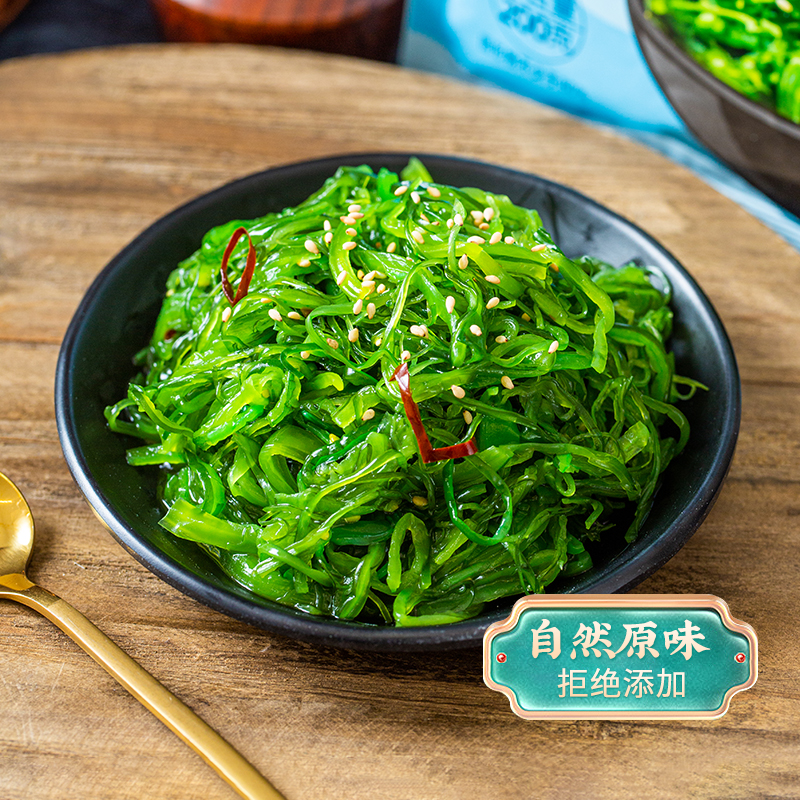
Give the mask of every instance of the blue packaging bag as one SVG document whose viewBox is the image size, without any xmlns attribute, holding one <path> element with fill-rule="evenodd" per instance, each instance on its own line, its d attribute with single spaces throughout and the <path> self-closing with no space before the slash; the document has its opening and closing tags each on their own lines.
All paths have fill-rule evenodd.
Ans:
<svg viewBox="0 0 800 800">
<path fill-rule="evenodd" d="M 474 77 L 583 117 L 625 127 L 680 132 L 684 127 L 669 105 L 651 75 L 637 46 L 625 0 L 443 0 L 409 0 L 406 31 L 400 56 L 405 65 L 465 77 Z"/>
</svg>

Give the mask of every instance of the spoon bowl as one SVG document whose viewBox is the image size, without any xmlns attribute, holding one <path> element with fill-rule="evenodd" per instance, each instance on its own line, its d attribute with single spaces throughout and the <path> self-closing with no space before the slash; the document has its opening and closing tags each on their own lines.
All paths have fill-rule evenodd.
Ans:
<svg viewBox="0 0 800 800">
<path fill-rule="evenodd" d="M 284 800 L 283 796 L 225 740 L 79 612 L 63 600 L 28 580 L 25 573 L 34 546 L 34 523 L 30 509 L 22 494 L 12 481 L 0 472 L 0 598 L 15 601 L 34 609 L 50 620 L 66 633 L 135 697 L 195 751 L 244 797 L 254 800 Z"/>
<path fill-rule="evenodd" d="M 33 518 L 26 501 L 15 485 L 0 472 L 0 581 L 7 580 L 12 576 L 25 578 L 25 572 L 33 551 L 34 533 Z"/>
</svg>

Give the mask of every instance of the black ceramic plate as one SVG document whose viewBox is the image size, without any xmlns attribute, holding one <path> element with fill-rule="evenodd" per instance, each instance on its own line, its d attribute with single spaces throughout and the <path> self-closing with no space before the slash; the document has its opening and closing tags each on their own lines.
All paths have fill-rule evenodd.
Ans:
<svg viewBox="0 0 800 800">
<path fill-rule="evenodd" d="M 60 438 L 69 467 L 92 508 L 124 548 L 156 574 L 185 593 L 215 609 L 256 626 L 302 640 L 344 647 L 379 650 L 446 649 L 478 645 L 487 626 L 511 612 L 512 599 L 472 620 L 444 626 L 398 629 L 313 617 L 260 598 L 229 579 L 195 544 L 171 537 L 160 528 L 153 474 L 126 466 L 126 440 L 108 431 L 102 409 L 122 397 L 133 372 L 132 355 L 149 341 L 169 271 L 197 248 L 206 230 L 234 218 L 249 219 L 299 203 L 341 165 L 365 163 L 398 171 L 407 163 L 410 154 L 353 154 L 275 168 L 228 184 L 177 209 L 152 225 L 110 262 L 93 283 L 75 314 L 62 345 L 56 376 L 56 413 Z M 577 192 L 538 177 L 482 163 L 425 154 L 422 159 L 438 182 L 508 194 L 513 202 L 540 210 L 545 225 L 568 256 L 589 254 L 619 265 L 634 259 L 659 267 L 673 283 L 675 318 L 672 346 L 679 372 L 698 379 L 710 388 L 682 406 L 693 427 L 688 447 L 666 472 L 651 512 L 637 541 L 626 547 L 620 533 L 593 554 L 596 566 L 592 571 L 554 586 L 550 591 L 613 593 L 631 588 L 671 558 L 695 531 L 709 511 L 729 466 L 737 436 L 740 411 L 740 386 L 734 355 L 720 320 L 696 283 L 666 250 L 636 226 Z"/>
<path fill-rule="evenodd" d="M 678 115 L 702 144 L 735 171 L 775 201 L 796 215 L 800 216 L 800 126 L 744 96 L 717 78 L 688 55 L 645 15 L 642 0 L 628 0 L 631 19 L 640 47 L 651 72 Z"/>
</svg>

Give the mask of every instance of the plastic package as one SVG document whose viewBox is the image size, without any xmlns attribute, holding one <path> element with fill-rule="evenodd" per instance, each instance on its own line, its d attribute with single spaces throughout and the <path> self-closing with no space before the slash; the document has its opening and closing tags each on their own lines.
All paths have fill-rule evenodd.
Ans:
<svg viewBox="0 0 800 800">
<path fill-rule="evenodd" d="M 684 128 L 650 74 L 636 42 L 625 0 L 409 0 L 406 29 L 400 58 L 407 66 L 485 81 L 585 118 L 633 128 L 679 132 Z"/>
</svg>

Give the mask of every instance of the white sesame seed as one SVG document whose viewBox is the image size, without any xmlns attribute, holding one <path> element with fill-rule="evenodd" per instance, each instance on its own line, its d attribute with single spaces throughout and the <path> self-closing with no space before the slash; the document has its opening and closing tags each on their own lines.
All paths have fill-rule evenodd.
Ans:
<svg viewBox="0 0 800 800">
<path fill-rule="evenodd" d="M 378 285 L 377 290 L 377 294 L 381 294 L 385 292 L 387 288 L 384 283 L 383 285 L 382 283 Z"/>
<path fill-rule="evenodd" d="M 325 231 L 330 231 L 332 226 L 331 225 L 330 221 L 326 219 L 325 221 L 324 219 L 323 227 Z"/>
<path fill-rule="evenodd" d="M 455 224 L 453 219 L 452 218 L 448 218 L 446 222 L 447 229 L 451 229 L 454 225 Z"/>
<path fill-rule="evenodd" d="M 376 347 L 380 347 L 382 343 L 382 337 L 377 337 L 375 340 L 375 345 Z"/>
<path fill-rule="evenodd" d="M 499 298 L 495 296 L 495 297 L 490 298 L 490 299 L 486 304 L 486 308 L 488 309 L 492 309 L 496 307 L 500 302 Z"/>
<path fill-rule="evenodd" d="M 343 270 L 337 275 L 336 280 L 337 285 L 341 286 L 345 281 L 347 278 L 347 271 Z"/>
<path fill-rule="evenodd" d="M 468 256 L 464 253 L 460 258 L 458 263 L 460 268 L 464 269 L 468 266 L 469 262 Z"/>
<path fill-rule="evenodd" d="M 458 213 L 454 215 L 454 224 L 458 226 L 463 226 L 464 222 L 463 216 L 462 215 Z"/>
<path fill-rule="evenodd" d="M 298 266 L 303 267 L 307 267 L 311 265 L 311 261 L 307 258 L 303 258 L 298 261 Z"/>
<path fill-rule="evenodd" d="M 424 237 L 423 232 L 419 229 L 413 229 L 410 234 L 415 241 L 420 244 L 424 243 Z"/>
<path fill-rule="evenodd" d="M 376 307 L 374 303 L 369 303 L 367 306 L 367 315 L 370 320 L 373 318 L 376 312 Z"/>
<path fill-rule="evenodd" d="M 347 241 L 342 244 L 342 249 L 347 251 L 355 249 L 357 247 L 357 243 L 353 241 Z"/>
<path fill-rule="evenodd" d="M 374 289 L 375 285 L 375 281 L 373 280 L 367 280 L 365 279 L 362 283 L 362 288 L 370 291 Z"/>
<path fill-rule="evenodd" d="M 386 250 L 387 253 L 394 253 L 396 249 L 396 242 L 392 241 L 387 245 Z"/>
<path fill-rule="evenodd" d="M 547 352 L 551 354 L 554 353 L 559 349 L 559 345 L 558 341 L 554 340 L 550 345 Z"/>
<path fill-rule="evenodd" d="M 412 201 L 416 204 L 420 203 L 421 198 L 418 192 L 414 191 L 412 191 L 410 195 Z"/>
<path fill-rule="evenodd" d="M 355 236 L 357 233 L 356 229 L 350 227 L 345 230 L 347 235 L 351 236 Z"/>
<path fill-rule="evenodd" d="M 396 196 L 400 196 L 404 194 L 408 189 L 408 185 L 401 185 L 396 189 L 394 191 L 394 195 Z"/>
<path fill-rule="evenodd" d="M 454 384 L 450 386 L 451 391 L 454 396 L 458 399 L 463 399 L 466 394 L 465 390 L 460 386 Z"/>
<path fill-rule="evenodd" d="M 353 309 L 353 314 L 360 314 L 363 308 L 363 301 L 360 297 L 354 304 Z"/>
<path fill-rule="evenodd" d="M 486 281 L 495 285 L 500 284 L 501 280 L 498 276 L 494 275 L 486 275 L 485 277 Z"/>
<path fill-rule="evenodd" d="M 291 311 L 287 313 L 287 317 L 293 320 L 302 320 L 303 318 L 302 314 L 299 313 L 295 311 Z"/>
<path fill-rule="evenodd" d="M 221 318 L 223 323 L 228 321 L 232 313 L 232 309 L 229 305 L 222 310 Z"/>
<path fill-rule="evenodd" d="M 166 296 L 169 297 L 173 296 L 175 293 L 174 289 L 168 289 L 166 293 Z"/>
<path fill-rule="evenodd" d="M 427 330 L 426 326 L 422 325 L 413 325 L 409 327 L 410 334 L 423 338 L 427 336 Z"/>
<path fill-rule="evenodd" d="M 330 337 L 326 337 L 326 341 L 329 346 L 333 349 L 336 350 L 339 346 L 339 342 L 334 339 Z"/>
<path fill-rule="evenodd" d="M 328 231 L 323 237 L 326 244 L 330 244 L 332 241 L 333 237 L 333 233 L 334 232 Z"/>
<path fill-rule="evenodd" d="M 357 220 L 363 218 L 365 215 L 361 212 L 351 212 L 350 215 L 353 219 Z"/>
<path fill-rule="evenodd" d="M 507 337 L 503 335 L 498 335 L 500 336 L 495 337 L 495 342 L 499 344 L 503 344 L 509 341 Z"/>
<path fill-rule="evenodd" d="M 473 335 L 477 336 L 481 336 L 482 334 L 482 329 L 476 324 L 472 324 L 474 325 L 471 325 L 469 330 Z"/>
<path fill-rule="evenodd" d="M 488 207 L 484 209 L 483 214 L 484 218 L 488 221 L 492 220 L 495 214 L 493 207 Z"/>
<path fill-rule="evenodd" d="M 408 361 L 411 357 L 411 352 L 407 350 L 403 350 L 400 355 L 401 361 Z"/>
<path fill-rule="evenodd" d="M 364 271 L 360 269 L 359 269 L 356 274 L 359 280 L 363 280 L 365 276 Z"/>
<path fill-rule="evenodd" d="M 348 334 L 348 338 L 351 343 L 357 342 L 359 338 L 359 328 L 352 328 Z"/>
<path fill-rule="evenodd" d="M 350 204 L 348 207 L 348 212 L 359 212 L 362 210 L 362 206 L 360 204 L 354 203 L 355 204 Z"/>
<path fill-rule="evenodd" d="M 375 410 L 371 408 L 367 408 L 364 412 L 361 417 L 362 421 L 369 421 L 375 417 Z"/>
<path fill-rule="evenodd" d="M 309 358 L 311 354 L 309 350 L 305 350 L 300 353 L 301 358 L 305 360 Z"/>
<path fill-rule="evenodd" d="M 482 211 L 476 210 L 471 210 L 470 214 L 477 225 L 484 222 L 484 215 Z"/>
<path fill-rule="evenodd" d="M 420 496 L 413 496 L 412 499 L 413 504 L 420 508 L 428 506 L 428 501 L 426 497 Z"/>
<path fill-rule="evenodd" d="M 341 222 L 347 225 L 352 225 L 356 223 L 356 218 L 352 215 L 346 215 L 340 217 Z"/>
<path fill-rule="evenodd" d="M 372 281 L 376 278 L 377 274 L 377 270 L 373 270 L 364 275 L 363 279 L 367 281 Z"/>
<path fill-rule="evenodd" d="M 456 302 L 455 298 L 452 296 L 448 296 L 446 299 L 446 308 L 448 313 L 452 314 L 455 308 Z"/>
<path fill-rule="evenodd" d="M 521 316 L 522 320 L 526 322 L 527 322 L 531 321 L 531 317 L 527 313 L 523 313 Z"/>
<path fill-rule="evenodd" d="M 488 230 L 490 226 L 488 222 L 482 222 L 484 223 L 480 223 L 478 227 L 482 230 Z"/>
<path fill-rule="evenodd" d="M 514 384 L 512 380 L 507 376 L 505 375 L 501 377 L 501 383 L 503 387 L 509 390 L 514 389 Z"/>
<path fill-rule="evenodd" d="M 502 238 L 502 236 L 501 232 L 497 231 L 493 233 L 489 241 L 490 244 L 496 244 L 500 242 Z"/>
<path fill-rule="evenodd" d="M 538 244 L 536 245 L 531 247 L 531 251 L 534 252 L 539 252 L 548 248 L 546 244 Z"/>
<path fill-rule="evenodd" d="M 307 251 L 313 254 L 319 254 L 319 250 L 318 247 L 314 241 L 310 239 L 304 241 L 304 246 Z"/>
<path fill-rule="evenodd" d="M 428 217 L 423 213 L 421 214 L 420 215 L 420 220 L 426 223 L 426 224 L 430 224 L 430 221 Z"/>
<path fill-rule="evenodd" d="M 269 317 L 273 319 L 274 321 L 278 322 L 282 322 L 282 317 L 279 311 L 275 308 L 271 308 L 268 312 Z"/>
<path fill-rule="evenodd" d="M 469 425 L 471 424 L 473 420 L 473 416 L 471 412 L 470 411 L 465 409 L 462 415 L 466 424 Z"/>
<path fill-rule="evenodd" d="M 427 191 L 429 195 L 435 198 L 439 198 L 441 195 L 441 191 L 437 187 L 433 186 L 428 186 Z"/>
<path fill-rule="evenodd" d="M 470 236 L 467 240 L 468 242 L 477 244 L 481 244 L 485 243 L 485 239 L 479 236 Z"/>
<path fill-rule="evenodd" d="M 507 244 L 513 244 L 516 242 L 515 241 L 514 237 L 509 235 L 504 238 L 504 242 Z"/>
</svg>

